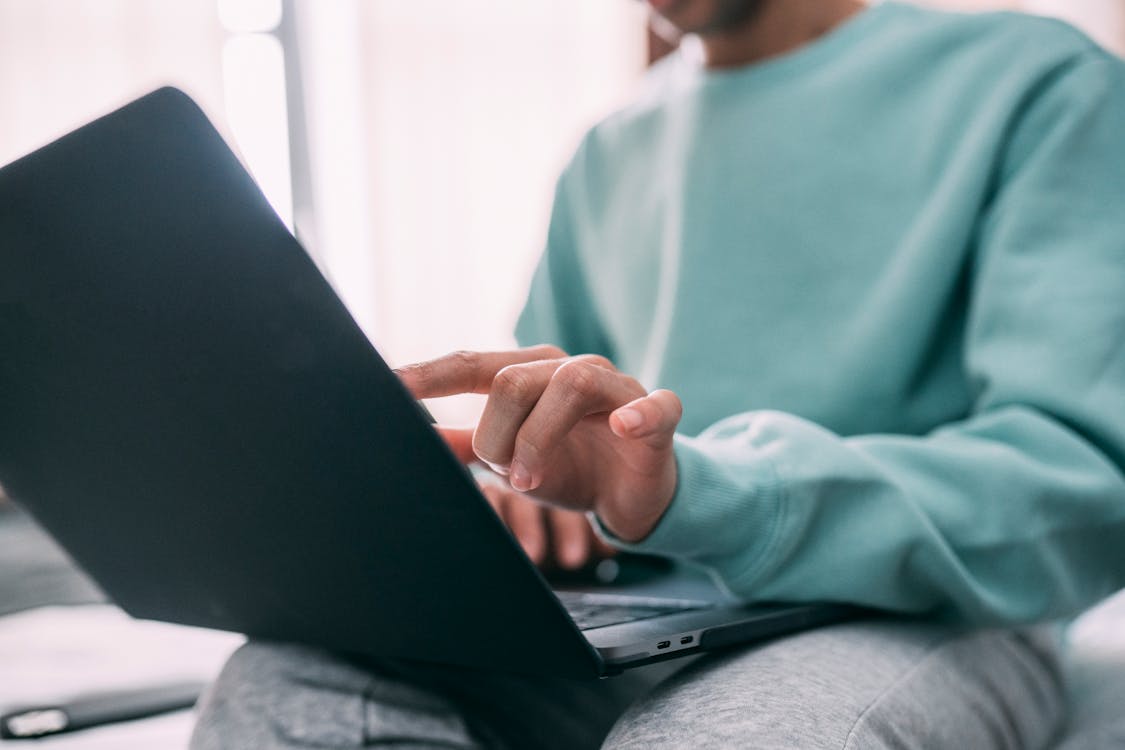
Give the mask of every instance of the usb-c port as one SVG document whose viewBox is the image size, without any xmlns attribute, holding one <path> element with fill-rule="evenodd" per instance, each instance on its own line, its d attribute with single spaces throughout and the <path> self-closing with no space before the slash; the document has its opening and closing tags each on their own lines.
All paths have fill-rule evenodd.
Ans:
<svg viewBox="0 0 1125 750">
<path fill-rule="evenodd" d="M 680 639 L 680 644 L 685 645 L 689 644 L 693 642 L 694 638 L 693 636 L 685 636 Z"/>
<path fill-rule="evenodd" d="M 670 647 L 671 643 L 670 641 L 662 641 L 657 644 L 657 649 L 666 649 Z"/>
</svg>

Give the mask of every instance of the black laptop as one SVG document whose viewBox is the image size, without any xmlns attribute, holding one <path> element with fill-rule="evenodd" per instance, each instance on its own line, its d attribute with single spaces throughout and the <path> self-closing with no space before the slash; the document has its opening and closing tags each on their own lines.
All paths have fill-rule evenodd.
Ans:
<svg viewBox="0 0 1125 750">
<path fill-rule="evenodd" d="M 853 610 L 835 605 L 740 606 L 718 596 L 665 599 L 589 593 L 555 594 L 480 494 L 470 473 L 457 461 L 207 119 L 184 93 L 165 87 L 0 169 L 0 484 L 41 522 L 120 606 L 135 616 L 241 632 L 257 637 L 306 642 L 361 656 L 397 657 L 486 669 L 593 679 L 653 661 L 758 639 L 847 617 Z"/>
</svg>

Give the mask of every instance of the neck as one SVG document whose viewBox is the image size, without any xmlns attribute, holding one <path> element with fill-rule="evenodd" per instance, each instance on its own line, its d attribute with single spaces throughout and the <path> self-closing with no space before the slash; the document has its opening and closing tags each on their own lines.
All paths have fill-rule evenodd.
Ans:
<svg viewBox="0 0 1125 750">
<path fill-rule="evenodd" d="M 792 51 L 819 38 L 864 9 L 865 3 L 860 0 L 763 0 L 762 6 L 754 16 L 738 27 L 700 36 L 706 67 L 716 69 L 744 66 Z"/>
</svg>

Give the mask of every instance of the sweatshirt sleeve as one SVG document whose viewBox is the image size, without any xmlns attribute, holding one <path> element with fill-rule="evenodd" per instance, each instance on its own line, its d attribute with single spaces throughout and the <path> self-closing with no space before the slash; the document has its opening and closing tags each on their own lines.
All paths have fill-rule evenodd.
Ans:
<svg viewBox="0 0 1125 750">
<path fill-rule="evenodd" d="M 982 216 L 962 362 L 976 394 L 971 414 L 920 437 L 883 434 L 842 437 L 795 416 L 773 412 L 743 413 L 719 422 L 695 438 L 676 436 L 679 483 L 672 505 L 650 536 L 631 548 L 684 558 L 708 566 L 734 594 L 746 599 L 798 601 L 833 600 L 983 623 L 1020 623 L 1070 615 L 1125 584 L 1125 118 L 1125 65 L 1106 54 L 1090 52 L 1055 71 L 1014 121 L 997 166 L 996 189 Z"/>
<path fill-rule="evenodd" d="M 585 149 L 583 144 L 556 184 L 546 245 L 533 276 L 527 300 L 517 322 L 515 333 L 519 345 L 553 344 L 572 354 L 595 353 L 613 359 L 613 354 L 594 304 L 580 259 L 579 248 L 579 200 L 575 193 Z"/>
</svg>

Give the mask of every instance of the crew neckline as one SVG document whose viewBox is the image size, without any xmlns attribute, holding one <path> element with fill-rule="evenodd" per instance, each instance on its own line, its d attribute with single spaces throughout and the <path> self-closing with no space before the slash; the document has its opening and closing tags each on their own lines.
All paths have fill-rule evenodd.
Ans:
<svg viewBox="0 0 1125 750">
<path fill-rule="evenodd" d="M 883 0 L 855 14 L 819 38 L 788 52 L 760 61 L 736 67 L 712 69 L 706 67 L 701 61 L 688 59 L 683 52 L 677 52 L 678 64 L 691 80 L 706 86 L 720 86 L 738 82 L 751 82 L 764 83 L 812 68 L 837 57 L 839 53 L 865 37 L 867 31 L 899 4 L 896 0 Z"/>
</svg>

